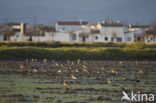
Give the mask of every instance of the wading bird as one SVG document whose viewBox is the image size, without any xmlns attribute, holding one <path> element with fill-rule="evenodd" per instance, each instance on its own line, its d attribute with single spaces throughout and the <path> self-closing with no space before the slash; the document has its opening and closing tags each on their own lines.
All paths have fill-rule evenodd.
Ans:
<svg viewBox="0 0 156 103">
<path fill-rule="evenodd" d="M 111 84 L 111 81 L 109 77 L 107 80 L 108 84 Z"/>
<path fill-rule="evenodd" d="M 78 79 L 73 75 L 71 74 L 72 79 L 76 79 L 74 80 Z"/>
</svg>

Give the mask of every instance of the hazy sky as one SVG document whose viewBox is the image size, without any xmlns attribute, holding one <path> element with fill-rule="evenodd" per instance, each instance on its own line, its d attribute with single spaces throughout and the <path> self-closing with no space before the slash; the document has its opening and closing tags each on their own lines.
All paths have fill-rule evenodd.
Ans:
<svg viewBox="0 0 156 103">
<path fill-rule="evenodd" d="M 36 7 L 34 6 L 43 7 L 58 7 L 70 9 L 86 10 L 88 10 L 103 9 L 101 8 L 112 6 L 121 4 L 129 0 L 3 0 L 3 1 L 1 0 L 1 2 L 3 5 L 15 7 L 33 6 Z"/>
<path fill-rule="evenodd" d="M 50 24 L 54 21 L 59 20 L 78 20 L 80 19 L 94 21 L 109 20 L 111 19 L 116 20 L 120 20 L 127 23 L 133 23 L 148 24 L 152 22 L 154 20 L 156 20 L 156 0 L 0 0 L 0 13 L 1 11 L 0 18 L 0 22 L 11 21 L 33 21 L 33 19 L 36 15 L 38 23 Z M 22 19 L 17 19 L 20 18 Z"/>
</svg>

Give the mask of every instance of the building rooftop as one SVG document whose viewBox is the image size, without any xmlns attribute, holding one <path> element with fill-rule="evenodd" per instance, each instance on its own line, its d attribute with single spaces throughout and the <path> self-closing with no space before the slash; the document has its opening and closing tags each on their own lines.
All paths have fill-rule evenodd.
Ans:
<svg viewBox="0 0 156 103">
<path fill-rule="evenodd" d="M 90 22 L 88 21 L 81 21 L 83 22 L 77 21 L 61 21 L 57 22 L 58 24 L 59 25 L 86 25 Z"/>
<path fill-rule="evenodd" d="M 20 25 L 20 23 L 7 23 L 6 25 L 10 26 L 15 25 Z"/>
<path fill-rule="evenodd" d="M 130 28 L 149 28 L 151 26 L 145 25 L 131 25 Z"/>
<path fill-rule="evenodd" d="M 102 26 L 111 27 L 123 27 L 124 25 L 120 23 L 101 23 Z"/>
</svg>

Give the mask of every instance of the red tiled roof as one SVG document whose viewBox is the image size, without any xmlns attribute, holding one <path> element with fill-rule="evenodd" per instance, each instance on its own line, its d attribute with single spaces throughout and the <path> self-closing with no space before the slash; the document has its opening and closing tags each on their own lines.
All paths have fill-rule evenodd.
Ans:
<svg viewBox="0 0 156 103">
<path fill-rule="evenodd" d="M 60 25 L 85 25 L 89 23 L 88 21 L 81 21 L 83 22 L 77 21 L 60 21 L 62 22 L 57 22 L 59 26 Z"/>
<path fill-rule="evenodd" d="M 10 26 L 15 25 L 20 25 L 20 23 L 8 23 L 6 24 Z"/>
</svg>

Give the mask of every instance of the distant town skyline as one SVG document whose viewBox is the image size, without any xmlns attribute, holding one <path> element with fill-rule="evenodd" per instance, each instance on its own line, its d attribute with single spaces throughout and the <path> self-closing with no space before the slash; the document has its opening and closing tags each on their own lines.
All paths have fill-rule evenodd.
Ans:
<svg viewBox="0 0 156 103">
<path fill-rule="evenodd" d="M 5 0 L 1 0 L 0 3 L 0 13 L 1 11 L 0 18 L 0 23 L 7 22 L 17 22 L 21 21 L 28 22 L 32 22 L 34 21 L 34 17 L 36 17 L 36 23 L 39 24 L 51 24 L 57 21 L 66 20 L 80 20 L 80 19 L 84 20 L 88 20 L 92 22 L 96 22 L 106 20 L 119 20 L 124 23 L 128 23 L 137 24 L 135 23 L 142 24 L 151 24 L 153 20 L 154 22 L 156 19 L 156 12 L 155 14 L 156 9 L 155 4 L 156 6 L 156 0 Z"/>
</svg>

